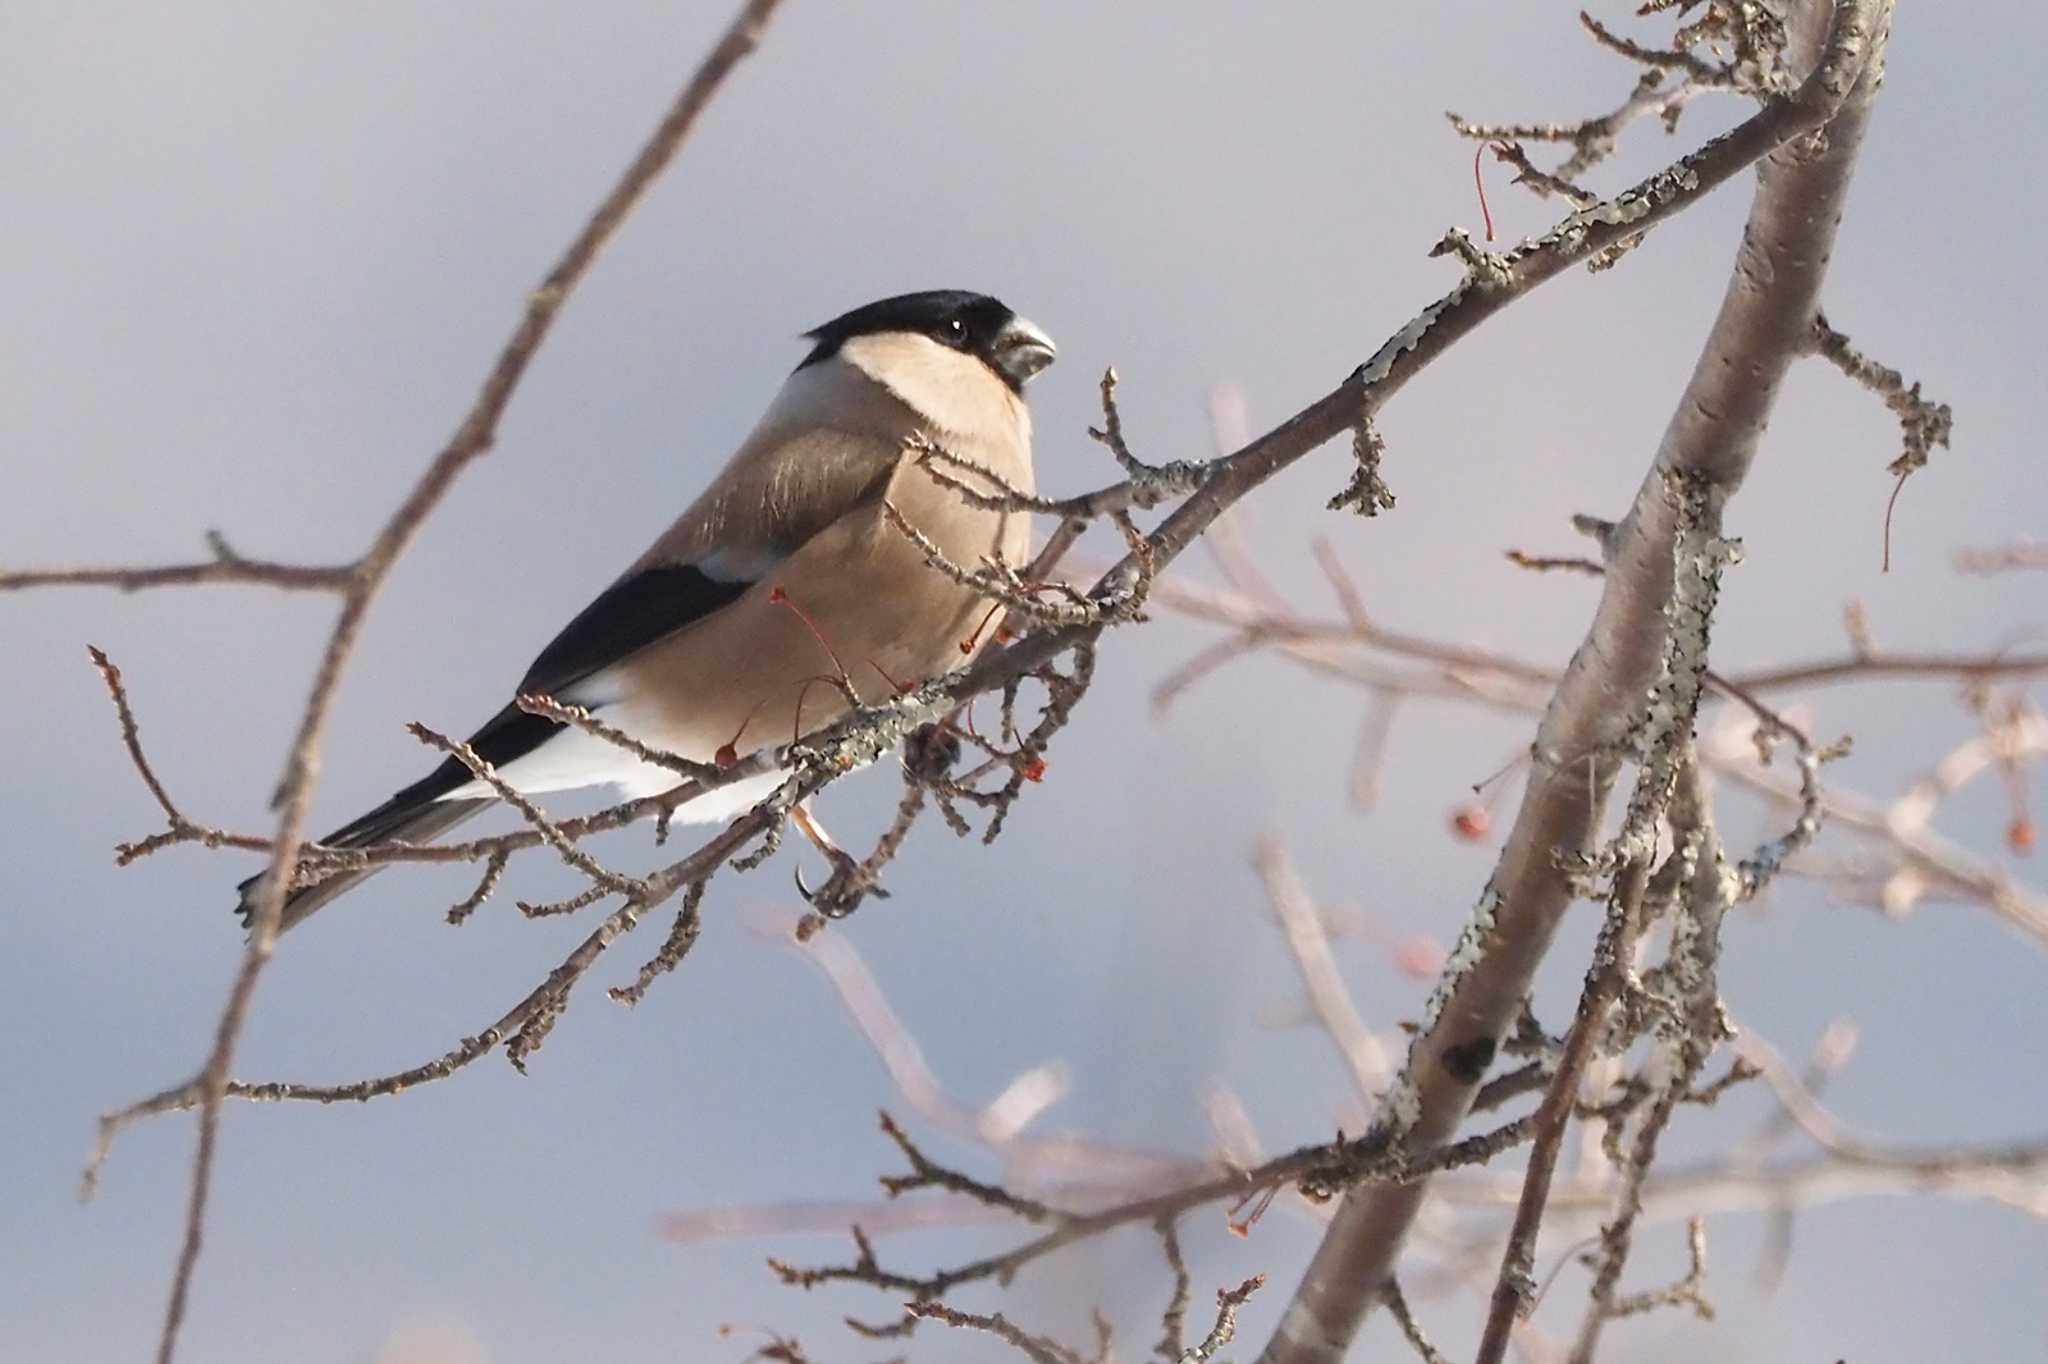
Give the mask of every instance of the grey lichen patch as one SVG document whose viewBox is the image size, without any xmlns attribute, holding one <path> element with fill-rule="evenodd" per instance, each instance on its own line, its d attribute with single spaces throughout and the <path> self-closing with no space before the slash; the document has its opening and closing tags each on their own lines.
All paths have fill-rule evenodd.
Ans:
<svg viewBox="0 0 2048 1364">
<path fill-rule="evenodd" d="M 1680 822 L 1677 800 L 1675 796 L 1672 808 L 1666 816 L 1680 833 L 1677 845 L 1653 874 L 1649 882 L 1644 905 L 1643 922 L 1646 926 L 1664 917 L 1675 909 L 1696 871 L 1701 843 L 1696 829 L 1687 829 Z"/>
<path fill-rule="evenodd" d="M 1701 181 L 1692 165 L 1715 146 L 1709 142 L 1708 147 L 1611 199 L 1568 215 L 1544 235 L 1526 241 L 1500 260 L 1509 271 L 1518 261 L 1540 252 L 1554 251 L 1571 257 L 1587 250 L 1589 235 L 1595 227 L 1625 227 L 1645 220 L 1659 208 L 1699 191 Z M 1630 233 L 1598 252 L 1588 266 L 1594 270 L 1609 268 L 1641 239 L 1641 233 Z"/>
<path fill-rule="evenodd" d="M 1495 928 L 1503 897 L 1490 881 L 1439 973 L 1437 985 L 1425 1007 L 1418 1036 L 1427 1036 L 1433 1031 L 1445 1007 L 1465 976 L 1482 957 Z"/>
<path fill-rule="evenodd" d="M 1482 289 L 1500 287 L 1511 282 L 1512 277 L 1510 257 L 1481 249 L 1462 228 L 1450 228 L 1428 254 L 1432 257 L 1454 255 L 1464 264 L 1470 283 Z"/>
<path fill-rule="evenodd" d="M 1385 448 L 1384 441 L 1373 427 L 1369 415 L 1362 415 L 1354 431 L 1353 451 L 1356 464 L 1352 477 L 1345 488 L 1328 500 L 1327 509 L 1335 511 L 1349 508 L 1362 517 L 1375 517 L 1381 510 L 1391 510 L 1397 501 L 1381 475 L 1381 463 Z"/>
<path fill-rule="evenodd" d="M 1825 810 L 1819 774 L 1822 765 L 1850 754 L 1854 741 L 1847 734 L 1825 747 L 1815 747 L 1801 734 L 1795 761 L 1800 774 L 1799 811 L 1792 826 L 1783 834 L 1761 845 L 1752 856 L 1744 860 L 1729 873 L 1737 881 L 1737 898 L 1747 901 L 1761 894 L 1793 855 L 1807 847 L 1819 833 Z"/>
<path fill-rule="evenodd" d="M 1482 958 L 1493 934 L 1503 898 L 1490 881 L 1473 913 L 1445 961 L 1410 1048 L 1408 1060 L 1396 1082 L 1382 1096 L 1373 1120 L 1372 1130 L 1394 1141 L 1412 1129 L 1421 1114 L 1422 1100 L 1415 1078 L 1417 1049 L 1432 1035 L 1450 1000 L 1463 981 Z M 1473 1043 L 1460 1044 L 1467 1049 L 1454 1062 L 1450 1053 L 1445 1053 L 1445 1065 L 1470 1068 L 1478 1053 L 1469 1050 Z M 1493 1038 L 1484 1038 L 1487 1053 L 1468 1083 L 1477 1084 L 1498 1045 Z"/>
<path fill-rule="evenodd" d="M 1679 999 L 1692 1000 L 1708 996 L 1715 990 L 1714 962 L 1719 950 L 1719 924 L 1741 897 L 1742 877 L 1714 847 L 1709 864 L 1691 879 L 1691 893 L 1681 900 L 1664 971 L 1664 982 Z"/>
<path fill-rule="evenodd" d="M 1594 254 L 1587 262 L 1588 273 L 1599 273 L 1612 268 L 1645 240 L 1643 233 L 1632 233 L 1622 238 L 1612 245 Z"/>
<path fill-rule="evenodd" d="M 888 701 L 857 711 L 816 744 L 795 745 L 788 754 L 794 764 L 836 775 L 867 766 L 894 750 L 905 738 L 943 713 L 952 702 L 942 680 L 934 680 Z"/>
<path fill-rule="evenodd" d="M 1852 18 L 1839 30 L 1818 74 L 1819 82 L 1831 97 L 1838 101 L 1846 97 L 1857 81 L 1867 73 L 1875 81 L 1882 79 L 1882 59 L 1874 66 L 1864 59 L 1872 34 L 1868 27 Z"/>
<path fill-rule="evenodd" d="M 1927 465 L 1934 448 L 1949 448 L 1953 429 L 1953 414 L 1950 405 L 1923 398 L 1920 382 L 1908 383 L 1902 373 L 1869 357 L 1856 348 L 1847 336 L 1833 328 L 1824 315 L 1815 315 L 1811 347 L 1853 381 L 1877 395 L 1899 421 L 1904 449 L 1886 468 L 1890 474 L 1902 478 Z"/>
<path fill-rule="evenodd" d="M 1681 470 L 1666 473 L 1666 493 L 1676 510 L 1672 590 L 1663 610 L 1666 642 L 1659 675 L 1645 694 L 1633 738 L 1643 775 L 1635 787 L 1615 851 L 1620 857 L 1645 862 L 1654 855 L 1657 827 L 1688 751 L 1704 683 L 1712 621 L 1723 570 L 1740 559 L 1740 543 L 1718 535 L 1723 491 L 1703 474 Z"/>
<path fill-rule="evenodd" d="M 1385 380 L 1402 354 L 1414 349 L 1438 319 L 1463 300 L 1470 282 L 1468 277 L 1406 324 L 1383 344 L 1359 370 L 1358 377 L 1364 390 L 1369 393 L 1375 386 Z"/>
<path fill-rule="evenodd" d="M 1404 1073 L 1382 1096 L 1374 1117 L 1371 1130 L 1392 1140 L 1405 1136 L 1414 1126 L 1421 1114 L 1421 1096 L 1415 1083 Z"/>
</svg>

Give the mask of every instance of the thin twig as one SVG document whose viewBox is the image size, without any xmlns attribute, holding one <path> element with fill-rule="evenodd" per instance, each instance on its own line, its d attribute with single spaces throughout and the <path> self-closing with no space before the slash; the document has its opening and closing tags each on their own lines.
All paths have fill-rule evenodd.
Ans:
<svg viewBox="0 0 2048 1364">
<path fill-rule="evenodd" d="M 883 1176 L 880 1183 L 892 1198 L 922 1188 L 937 1188 L 960 1194 L 1033 1223 L 1048 1222 L 1058 1225 L 1071 1220 L 1070 1216 L 1037 1200 L 1024 1197 L 998 1185 L 978 1180 L 931 1160 L 912 1140 L 887 1112 L 880 1113 L 880 1129 L 895 1143 L 911 1167 L 909 1175 Z"/>
<path fill-rule="evenodd" d="M 99 647 L 88 645 L 89 656 L 105 682 L 116 710 L 123 742 L 146 787 L 158 804 L 170 825 L 175 828 L 189 824 L 171 799 L 147 760 L 139 740 L 139 727 L 132 711 L 119 669 Z"/>
<path fill-rule="evenodd" d="M 1631 861 L 1618 875 L 1617 888 L 1571 1029 L 1545 1098 L 1535 1116 L 1535 1134 L 1523 1187 L 1499 1277 L 1493 1289 L 1484 1333 L 1476 1358 L 1478 1364 L 1499 1364 L 1505 1353 L 1509 1333 L 1535 1285 L 1531 1273 L 1538 1231 L 1548 1201 L 1552 1176 L 1586 1067 L 1606 1026 L 1609 1009 L 1620 994 L 1633 953 L 1650 868 L 1646 861 Z"/>
<path fill-rule="evenodd" d="M 475 888 L 470 895 L 450 908 L 446 916 L 447 922 L 453 925 L 460 925 L 492 894 L 508 865 L 510 853 L 499 851 L 492 854 L 487 861 L 485 870 Z"/>
<path fill-rule="evenodd" d="M 532 801 L 500 777 L 493 766 L 479 755 L 468 743 L 455 741 L 417 722 L 407 725 L 408 732 L 425 744 L 455 758 L 500 799 L 511 805 L 540 835 L 567 865 L 588 877 L 598 886 L 609 892 L 632 895 L 644 889 L 641 882 L 609 870 L 581 851 Z"/>
<path fill-rule="evenodd" d="M 656 978 L 674 970 L 695 943 L 701 928 L 700 908 L 709 880 L 695 880 L 688 885 L 670 932 L 661 949 L 640 968 L 633 985 L 609 989 L 608 995 L 616 1001 L 629 1006 L 638 1004 Z"/>
<path fill-rule="evenodd" d="M 720 770 L 715 764 L 696 762 L 667 751 L 653 748 L 599 719 L 586 707 L 562 703 L 544 694 L 526 693 L 515 698 L 515 703 L 522 711 L 571 725 L 652 765 L 663 768 L 687 780 L 703 780 L 715 778 Z"/>
<path fill-rule="evenodd" d="M 1347 1188 L 1380 1183 L 1406 1184 L 1436 1172 L 1481 1164 L 1527 1140 L 1533 1124 L 1529 1118 L 1519 1118 L 1416 1158 L 1371 1142 L 1335 1142 L 1300 1148 L 1251 1170 L 1237 1170 L 1083 1213 L 1070 1213 L 1052 1229 L 1001 1252 L 923 1275 L 911 1275 L 883 1268 L 856 1227 L 855 1240 L 861 1252 L 852 1264 L 804 1267 L 773 1259 L 769 1265 L 786 1284 L 804 1289 L 835 1282 L 862 1283 L 885 1290 L 913 1293 L 923 1299 L 936 1299 L 965 1284 L 989 1280 L 1005 1281 L 1034 1261 L 1115 1228 L 1178 1216 L 1192 1209 L 1225 1200 L 1238 1201 L 1296 1180 L 1318 1199 Z"/>
<path fill-rule="evenodd" d="M 904 1304 L 904 1310 L 913 1318 L 938 1321 L 950 1326 L 988 1333 L 1010 1345 L 1036 1364 L 1083 1364 L 1082 1357 L 1075 1351 L 1048 1337 L 1032 1334 L 1016 1326 L 1000 1313 L 978 1314 L 957 1310 L 942 1303 L 915 1300 Z"/>
<path fill-rule="evenodd" d="M 1267 1276 L 1258 1274 L 1244 1281 L 1235 1289 L 1219 1290 L 1217 1295 L 1218 1311 L 1214 1325 L 1205 1338 L 1180 1356 L 1179 1364 L 1201 1364 L 1214 1358 L 1218 1352 L 1235 1337 L 1237 1312 L 1250 1297 L 1264 1285 Z"/>
<path fill-rule="evenodd" d="M 1280 924 L 1318 1020 L 1345 1062 L 1359 1097 L 1371 1102 L 1385 1090 L 1392 1074 L 1385 1051 L 1361 1019 L 1335 963 L 1319 911 L 1279 839 L 1267 834 L 1257 840 L 1254 861 L 1272 911 Z"/>
<path fill-rule="evenodd" d="M 1884 517 L 1882 568 L 1890 568 L 1892 511 L 1907 479 L 1929 462 L 1933 448 L 1948 448 L 1954 427 L 1950 405 L 1924 399 L 1918 381 L 1908 386 L 1902 374 L 1869 358 L 1853 346 L 1848 337 L 1830 326 L 1825 316 L 1815 313 L 1811 339 L 1812 349 L 1854 382 L 1876 394 L 1899 421 L 1904 449 L 1886 468 L 1895 480 Z"/>
<path fill-rule="evenodd" d="M 111 587 L 124 592 L 213 584 L 235 584 L 265 586 L 291 591 L 351 592 L 357 586 L 361 564 L 323 566 L 290 564 L 247 559 L 232 550 L 218 532 L 208 532 L 207 540 L 214 557 L 206 561 L 184 564 L 130 567 L 85 567 L 0 571 L 0 591 L 69 586 Z"/>
<path fill-rule="evenodd" d="M 1162 1313 L 1162 1336 L 1153 1351 L 1167 1361 L 1177 1361 L 1185 1352 L 1185 1319 L 1191 1296 L 1191 1276 L 1180 1245 L 1176 1222 L 1171 1218 L 1163 1218 L 1155 1224 L 1162 1243 L 1162 1252 L 1174 1281 L 1174 1287 L 1167 1306 Z"/>
<path fill-rule="evenodd" d="M 1425 1364 L 1450 1364 L 1449 1360 L 1428 1339 L 1406 1298 L 1397 1279 L 1390 1279 L 1381 1290 L 1390 1313 L 1405 1338 Z"/>
<path fill-rule="evenodd" d="M 2048 570 L 2048 544 L 2023 540 L 2010 544 L 1988 549 L 1968 549 L 1955 552 L 1954 563 L 1958 570 L 1967 573 L 1986 576 L 2017 570 Z"/>
</svg>

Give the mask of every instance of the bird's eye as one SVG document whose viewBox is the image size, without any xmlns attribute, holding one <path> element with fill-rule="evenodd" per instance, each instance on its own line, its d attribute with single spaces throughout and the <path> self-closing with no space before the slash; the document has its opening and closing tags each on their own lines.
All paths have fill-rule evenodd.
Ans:
<svg viewBox="0 0 2048 1364">
<path fill-rule="evenodd" d="M 943 326 L 943 336 L 950 342 L 956 343 L 964 341 L 967 335 L 967 327 L 963 320 L 956 318 L 948 320 Z"/>
</svg>

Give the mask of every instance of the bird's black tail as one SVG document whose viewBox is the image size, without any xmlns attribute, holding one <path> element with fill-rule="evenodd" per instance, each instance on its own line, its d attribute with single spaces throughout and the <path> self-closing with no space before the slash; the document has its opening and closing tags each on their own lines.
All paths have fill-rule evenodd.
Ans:
<svg viewBox="0 0 2048 1364">
<path fill-rule="evenodd" d="M 413 843 L 427 843 L 495 802 L 495 798 L 439 799 L 433 789 L 450 790 L 456 785 L 439 773 L 408 788 L 320 841 L 324 846 L 344 850 L 397 840 Z M 279 931 L 289 929 L 382 868 L 375 866 L 333 875 L 315 884 L 292 890 L 285 900 Z M 241 883 L 237 912 L 245 928 L 251 927 L 257 895 L 265 876 L 260 874 Z M 466 770 L 460 774 L 465 781 L 469 775 Z"/>
</svg>

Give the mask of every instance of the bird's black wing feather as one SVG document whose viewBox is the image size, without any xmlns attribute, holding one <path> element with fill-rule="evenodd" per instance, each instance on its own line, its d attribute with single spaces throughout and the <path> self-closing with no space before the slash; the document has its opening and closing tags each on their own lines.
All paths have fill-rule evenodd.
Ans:
<svg viewBox="0 0 2048 1364">
<path fill-rule="evenodd" d="M 732 603 L 752 585 L 749 581 L 717 579 L 691 564 L 665 564 L 645 568 L 615 583 L 579 612 L 538 655 L 520 682 L 520 692 L 556 695 L 596 672 Z"/>
</svg>

